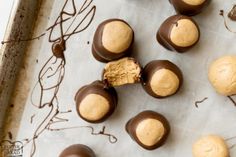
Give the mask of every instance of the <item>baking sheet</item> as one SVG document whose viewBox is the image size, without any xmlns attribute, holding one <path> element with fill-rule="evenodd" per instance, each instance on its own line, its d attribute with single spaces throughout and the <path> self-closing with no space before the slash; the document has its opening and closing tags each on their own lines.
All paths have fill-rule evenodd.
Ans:
<svg viewBox="0 0 236 157">
<path fill-rule="evenodd" d="M 187 53 L 181 54 L 170 52 L 161 47 L 156 41 L 155 36 L 158 28 L 165 19 L 175 13 L 173 7 L 165 0 L 151 0 L 147 1 L 139 0 L 94 0 L 89 7 L 90 9 L 94 4 L 97 8 L 95 16 L 90 26 L 83 32 L 72 37 L 67 41 L 65 76 L 58 93 L 58 100 L 61 113 L 72 109 L 72 112 L 67 113 L 63 113 L 58 117 L 68 119 L 68 122 L 63 122 L 52 125 L 52 128 L 70 128 L 65 130 L 55 131 L 46 130 L 35 140 L 37 147 L 34 156 L 39 157 L 45 156 L 52 157 L 57 157 L 64 148 L 72 144 L 80 143 L 88 145 L 96 152 L 97 156 L 109 157 L 130 156 L 130 157 L 139 156 L 153 157 L 155 156 L 168 157 L 191 156 L 191 145 L 199 136 L 207 134 L 218 134 L 227 139 L 236 135 L 236 125 L 235 121 L 236 115 L 236 108 L 227 97 L 218 95 L 212 88 L 207 79 L 207 69 L 210 63 L 215 59 L 220 56 L 228 54 L 236 54 L 235 34 L 229 32 L 224 28 L 222 17 L 218 15 L 220 9 L 230 10 L 234 2 L 233 0 L 224 1 L 220 0 L 213 0 L 208 8 L 201 14 L 194 18 L 200 26 L 201 32 L 201 38 L 199 43 Z M 104 64 L 97 62 L 93 57 L 91 53 L 91 46 L 93 35 L 98 24 L 109 18 L 121 18 L 127 21 L 131 25 L 135 32 L 135 39 L 133 56 L 138 59 L 143 66 L 153 59 L 167 59 L 172 61 L 180 67 L 184 76 L 184 83 L 179 93 L 169 98 L 160 100 L 151 97 L 145 93 L 140 84 L 124 86 L 117 88 L 119 99 L 119 104 L 116 111 L 106 122 L 96 125 L 90 125 L 79 118 L 75 110 L 74 95 L 80 87 L 93 81 L 100 78 Z M 14 140 L 19 141 L 32 138 L 35 131 L 42 120 L 48 112 L 49 108 L 45 108 L 40 110 L 34 107 L 31 102 L 31 93 L 36 100 L 40 93 L 37 88 L 34 88 L 40 70 L 46 61 L 51 55 L 51 43 L 48 42 L 48 36 L 45 36 L 38 41 L 31 42 L 30 48 L 27 53 L 28 57 L 24 64 L 24 69 L 21 73 L 12 102 L 16 106 L 20 106 L 23 111 L 23 115 L 20 121 L 14 117 L 14 111 L 10 117 L 6 128 L 6 132 L 12 132 Z M 169 120 L 171 127 L 171 133 L 169 138 L 164 146 L 154 151 L 147 151 L 143 149 L 134 142 L 125 131 L 125 124 L 132 117 L 144 110 L 153 110 L 162 113 Z M 38 21 L 47 19 L 47 27 L 51 26 L 54 22 L 64 2 L 56 0 L 51 6 L 45 5 L 43 9 L 51 10 L 50 16 L 45 15 Z M 114 135 L 118 140 L 116 143 L 112 144 L 107 136 L 91 135 L 91 129 L 77 126 L 89 126 L 94 126 L 94 132 L 100 132 L 105 125 L 106 129 L 105 132 Z M 23 148 L 24 156 L 30 156 L 32 148 L 32 141 Z M 209 98 L 197 107 L 193 104 L 198 100 L 201 100 L 206 97 Z M 45 29 L 40 27 L 35 30 L 35 34 L 38 34 Z M 231 150 L 231 157 L 236 156 L 236 148 Z M 84 1 L 76 1 L 78 9 Z M 236 140 L 228 141 L 229 146 L 235 144 Z M 53 35 L 58 36 L 59 30 L 55 30 Z M 68 9 L 73 6 L 68 4 Z M 10 131 L 15 128 L 17 131 Z M 230 25 L 235 26 L 232 22 Z M 49 93 L 46 97 L 50 97 Z"/>
</svg>

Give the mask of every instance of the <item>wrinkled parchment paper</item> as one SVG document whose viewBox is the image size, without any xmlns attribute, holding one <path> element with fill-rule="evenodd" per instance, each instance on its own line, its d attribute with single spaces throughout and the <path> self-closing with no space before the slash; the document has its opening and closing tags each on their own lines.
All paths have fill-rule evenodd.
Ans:
<svg viewBox="0 0 236 157">
<path fill-rule="evenodd" d="M 222 136 L 226 139 L 236 135 L 236 108 L 227 97 L 221 96 L 216 93 L 208 82 L 207 75 L 207 70 L 210 63 L 219 56 L 230 54 L 236 54 L 236 34 L 231 33 L 226 30 L 223 24 L 223 20 L 219 13 L 220 9 L 230 10 L 235 1 L 231 0 L 224 1 L 220 0 L 212 0 L 210 6 L 206 8 L 202 14 L 194 17 L 201 29 L 201 38 L 199 43 L 187 53 L 180 54 L 166 50 L 156 42 L 155 36 L 159 27 L 164 20 L 175 13 L 174 9 L 167 0 L 94 0 L 93 4 L 96 5 L 97 9 L 94 20 L 87 30 L 80 34 L 74 36 L 67 42 L 67 49 L 65 53 L 67 63 L 65 77 L 60 89 L 58 96 L 59 105 L 61 111 L 72 110 L 72 112 L 63 114 L 60 117 L 69 119 L 69 122 L 64 122 L 53 125 L 56 128 L 90 125 L 79 118 L 75 110 L 74 95 L 80 87 L 93 81 L 100 78 L 104 64 L 100 63 L 93 58 L 91 51 L 91 46 L 93 35 L 98 24 L 104 20 L 110 18 L 120 18 L 125 20 L 131 25 L 135 32 L 135 39 L 133 55 L 144 67 L 150 60 L 161 59 L 166 59 L 172 61 L 180 67 L 184 76 L 184 84 L 178 94 L 169 98 L 160 100 L 151 97 L 145 93 L 140 84 L 124 86 L 117 88 L 119 99 L 119 104 L 114 114 L 105 122 L 94 126 L 95 132 L 99 132 L 104 124 L 106 127 L 106 132 L 115 135 L 118 139 L 117 143 L 113 144 L 109 143 L 108 137 L 103 136 L 92 136 L 89 129 L 83 128 L 71 129 L 53 132 L 47 131 L 42 133 L 36 142 L 37 146 L 35 157 L 57 157 L 64 148 L 70 145 L 79 143 L 88 145 L 94 150 L 98 157 L 121 157 L 119 156 L 130 157 L 190 157 L 192 144 L 199 137 L 206 134 L 218 134 Z M 22 79 L 20 85 L 27 83 L 29 87 L 29 91 L 20 90 L 17 94 L 25 94 L 27 98 L 25 103 L 16 100 L 14 101 L 24 107 L 24 111 L 17 136 L 17 140 L 21 140 L 27 138 L 31 138 L 40 120 L 46 115 L 47 109 L 38 110 L 31 103 L 31 94 L 34 86 L 37 81 L 37 77 L 40 69 L 51 54 L 51 46 L 48 42 L 47 35 L 41 41 L 41 45 L 36 47 L 31 47 L 31 56 L 27 61 L 26 67 L 27 79 Z M 143 149 L 134 142 L 125 131 L 125 124 L 132 117 L 144 110 L 153 110 L 163 114 L 169 120 L 171 127 L 171 133 L 165 145 L 162 147 L 153 151 L 148 151 Z M 47 8 L 52 10 L 50 15 L 46 15 L 49 17 L 47 26 L 50 26 L 55 20 L 64 2 L 56 0 L 54 4 Z M 24 157 L 29 156 L 32 143 L 30 143 L 24 147 Z M 193 102 L 208 97 L 208 99 L 196 108 Z M 236 156 L 236 148 L 231 150 L 231 157 Z M 236 140 L 232 140 L 227 142 L 230 147 Z M 231 27 L 236 29 L 236 24 L 230 23 Z M 37 97 L 37 89 L 34 93 L 34 97 Z M 34 114 L 32 124 L 29 122 Z M 81 5 L 82 1 L 77 1 L 78 5 Z M 47 18 L 44 14 L 44 20 Z"/>
</svg>

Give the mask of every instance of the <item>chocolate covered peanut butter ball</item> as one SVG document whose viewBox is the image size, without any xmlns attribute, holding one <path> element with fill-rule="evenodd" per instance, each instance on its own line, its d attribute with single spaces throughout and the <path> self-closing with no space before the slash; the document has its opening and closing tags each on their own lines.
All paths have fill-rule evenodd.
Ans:
<svg viewBox="0 0 236 157">
<path fill-rule="evenodd" d="M 157 148 L 162 146 L 165 142 L 170 132 L 170 127 L 169 123 L 166 118 L 162 115 L 156 112 L 152 111 L 145 111 L 140 113 L 131 119 L 130 119 L 126 125 L 126 130 L 133 140 L 137 142 L 139 145 L 145 149 L 149 150 L 153 150 Z"/>
<path fill-rule="evenodd" d="M 79 144 L 74 144 L 76 145 L 72 145 L 63 150 L 61 154 L 60 153 L 59 157 L 96 157 L 96 156 L 92 149 L 85 145 Z"/>
<path fill-rule="evenodd" d="M 107 87 L 107 85 L 101 81 L 96 81 L 92 83 L 81 88 L 77 93 L 75 97 L 77 111 L 80 117 L 86 121 L 92 123 L 99 123 L 105 121 L 114 111 L 117 105 L 118 99 L 117 94 L 114 88 L 112 87 Z"/>
<path fill-rule="evenodd" d="M 119 19 L 110 19 L 101 23 L 98 27 L 95 33 L 92 46 L 92 52 L 94 57 L 99 61 L 103 62 L 107 62 L 119 59 L 123 57 L 131 55 L 131 51 L 134 40 L 134 34 L 133 30 L 129 24 L 123 20 Z"/>
<path fill-rule="evenodd" d="M 183 14 L 181 15 L 193 16 L 200 13 L 205 7 L 209 4 L 210 0 L 169 0 L 172 4 L 174 7 L 177 13 Z"/>
<path fill-rule="evenodd" d="M 142 83 L 143 87 L 148 94 L 156 98 L 162 98 L 167 97 L 173 95 L 178 91 L 182 84 L 183 80 L 183 78 L 181 70 L 173 63 L 167 60 L 156 60 L 149 62 L 144 68 L 142 74 Z"/>
<path fill-rule="evenodd" d="M 190 17 L 182 15 L 174 15 L 165 20 L 161 26 L 160 27 L 157 33 L 157 41 L 164 47 L 169 50 L 178 52 L 180 53 L 185 52 L 192 48 L 199 41 L 200 35 L 200 31 L 198 26 L 196 22 Z"/>
</svg>

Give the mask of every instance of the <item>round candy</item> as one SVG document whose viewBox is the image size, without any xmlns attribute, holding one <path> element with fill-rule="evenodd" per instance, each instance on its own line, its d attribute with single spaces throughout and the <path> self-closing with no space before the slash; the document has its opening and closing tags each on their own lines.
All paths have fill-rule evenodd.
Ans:
<svg viewBox="0 0 236 157">
<path fill-rule="evenodd" d="M 131 52 L 132 45 L 134 41 L 134 33 L 131 27 L 128 23 L 123 20 L 119 19 L 110 19 L 101 23 L 98 27 L 95 33 L 93 41 L 92 48 L 93 56 L 99 61 L 103 62 L 107 62 L 122 58 L 122 57 L 129 56 Z"/>
<path fill-rule="evenodd" d="M 195 142 L 192 149 L 193 155 L 195 157 L 229 157 L 229 151 L 227 146 L 223 138 L 219 136 L 215 135 L 209 135 L 201 138 Z"/>
<path fill-rule="evenodd" d="M 198 14 L 209 4 L 210 0 L 168 0 L 171 2 L 175 9 L 177 13 L 179 13 L 185 15 L 192 16 Z"/>
<path fill-rule="evenodd" d="M 219 93 L 226 96 L 230 96 L 236 94 L 236 56 L 225 56 L 218 59 L 212 63 L 209 69 L 208 76 L 209 79 L 212 85 L 218 93 Z"/>
<path fill-rule="evenodd" d="M 157 148 L 163 145 L 165 142 L 168 136 L 170 131 L 170 127 L 169 123 L 166 118 L 162 115 L 153 111 L 145 111 L 140 113 L 130 120 L 128 122 L 126 125 L 126 131 L 128 132 L 132 139 L 133 139 L 142 147 L 148 150 L 152 150 Z"/>
<path fill-rule="evenodd" d="M 143 79 L 142 84 L 146 92 L 150 95 L 156 98 L 162 98 L 170 96 L 174 94 L 178 91 L 182 84 L 183 80 L 182 72 L 181 71 L 176 65 L 169 61 L 165 60 L 154 60 L 149 63 L 145 66 L 143 70 L 142 77 Z"/>
<path fill-rule="evenodd" d="M 198 26 L 196 22 L 190 17 L 182 15 L 174 15 L 165 20 L 163 24 L 160 27 L 157 33 L 157 41 L 163 46 L 171 51 L 184 52 L 188 50 L 194 46 L 199 40 L 200 36 L 200 31 Z"/>
<path fill-rule="evenodd" d="M 78 91 L 75 97 L 77 111 L 80 117 L 86 121 L 93 123 L 97 123 L 105 121 L 114 111 L 117 105 L 118 97 L 117 99 L 117 94 L 114 88 L 110 87 L 107 87 L 103 82 L 99 81 L 96 81 L 91 84 L 83 87 Z"/>
<path fill-rule="evenodd" d="M 74 144 L 76 145 L 72 145 L 68 147 L 64 150 L 62 152 L 59 156 L 60 157 L 96 157 L 96 156 L 92 149 L 85 145 L 79 144 Z"/>
</svg>

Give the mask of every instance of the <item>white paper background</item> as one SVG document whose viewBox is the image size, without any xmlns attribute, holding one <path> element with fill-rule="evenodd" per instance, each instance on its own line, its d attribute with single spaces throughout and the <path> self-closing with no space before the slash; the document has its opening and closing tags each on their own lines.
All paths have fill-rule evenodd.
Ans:
<svg viewBox="0 0 236 157">
<path fill-rule="evenodd" d="M 119 102 L 116 112 L 105 122 L 98 125 L 93 125 L 98 132 L 104 124 L 107 127 L 106 132 L 113 134 L 118 138 L 118 142 L 114 144 L 110 144 L 107 137 L 99 136 L 91 136 L 89 130 L 85 129 L 76 129 L 57 132 L 53 132 L 45 131 L 37 141 L 38 148 L 35 156 L 40 157 L 57 157 L 64 148 L 70 145 L 79 143 L 88 145 L 94 150 L 98 157 L 117 157 L 124 156 L 134 157 L 139 156 L 152 157 L 156 156 L 165 157 L 187 157 L 191 156 L 191 147 L 193 142 L 202 135 L 209 134 L 218 134 L 226 138 L 228 138 L 236 135 L 236 109 L 227 97 L 218 95 L 212 88 L 207 79 L 207 69 L 209 64 L 215 59 L 220 56 L 228 54 L 236 54 L 236 35 L 229 32 L 224 27 L 222 18 L 218 15 L 220 9 L 230 10 L 234 2 L 233 0 L 221 1 L 223 0 L 213 0 L 208 8 L 201 14 L 194 18 L 200 26 L 201 32 L 201 38 L 199 43 L 187 53 L 181 54 L 168 51 L 158 44 L 155 37 L 157 31 L 162 22 L 167 18 L 175 13 L 173 8 L 167 0 L 94 0 L 97 10 L 94 20 L 89 28 L 81 34 L 73 36 L 68 42 L 65 54 L 67 62 L 66 67 L 66 75 L 59 92 L 59 99 L 61 111 L 71 109 L 74 111 L 63 116 L 71 121 L 67 123 L 61 123 L 58 127 L 89 125 L 79 118 L 75 110 L 74 96 L 77 90 L 82 86 L 100 78 L 102 69 L 104 64 L 97 62 L 93 57 L 91 53 L 91 44 L 94 32 L 98 24 L 104 20 L 110 18 L 120 18 L 125 20 L 131 25 L 135 32 L 135 47 L 132 55 L 137 58 L 144 67 L 150 60 L 161 59 L 167 59 L 172 61 L 180 67 L 184 76 L 184 84 L 178 94 L 169 98 L 160 100 L 151 97 L 145 93 L 140 84 L 124 86 L 117 88 L 119 98 Z M 169 120 L 171 127 L 171 133 L 165 145 L 157 150 L 151 151 L 146 151 L 134 142 L 125 131 L 125 124 L 132 117 L 144 110 L 153 110 L 163 114 Z M 18 140 L 31 137 L 33 131 L 37 125 L 37 119 L 42 118 L 45 113 L 34 108 L 31 104 L 29 94 L 21 122 L 21 126 L 18 135 Z M 46 60 L 51 54 L 51 46 L 45 37 L 40 50 L 35 49 L 36 57 L 40 63 L 35 64 L 35 58 L 30 60 L 31 66 L 35 66 L 32 79 L 32 88 L 36 80 L 37 76 L 40 69 Z M 50 20 L 49 19 L 48 26 L 53 23 L 64 1 L 58 1 L 54 4 Z M 194 106 L 194 101 L 203 99 L 205 97 L 210 98 L 200 105 L 198 109 Z M 30 145 L 24 148 L 24 157 L 29 156 Z M 34 124 L 30 124 L 30 117 L 36 113 Z M 236 148 L 231 150 L 231 157 L 236 156 Z M 230 147 L 236 140 L 228 142 Z M 86 41 L 90 41 L 89 46 Z"/>
</svg>

